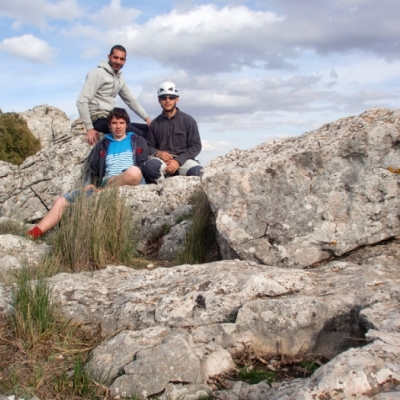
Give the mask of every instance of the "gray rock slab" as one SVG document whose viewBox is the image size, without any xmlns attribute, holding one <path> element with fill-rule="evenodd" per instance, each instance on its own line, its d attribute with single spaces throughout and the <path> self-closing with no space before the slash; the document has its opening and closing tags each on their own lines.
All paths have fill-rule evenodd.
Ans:
<svg viewBox="0 0 400 400">
<path fill-rule="evenodd" d="M 384 331 L 392 332 L 396 332 L 400 333 L 400 302 L 381 302 L 373 305 L 361 311 L 360 316 L 364 321 L 365 326 L 369 328 Z"/>
<path fill-rule="evenodd" d="M 397 391 L 396 387 L 400 381 L 400 333 L 383 333 L 376 331 L 370 333 L 370 338 L 375 337 L 375 341 L 369 345 L 356 349 L 351 349 L 337 356 L 327 364 L 319 368 L 301 389 L 294 391 L 288 399 L 292 399 L 334 398 L 339 400 L 353 398 L 368 398 L 373 393 L 386 392 L 379 395 L 384 399 L 387 392 Z"/>
<path fill-rule="evenodd" d="M 55 140 L 65 136 L 66 132 L 71 131 L 71 121 L 63 111 L 55 107 L 45 104 L 43 105 L 37 106 L 30 110 L 25 111 L 19 114 L 27 121 L 28 126 L 31 131 L 41 142 L 42 148 L 45 148 L 51 145 Z"/>
<path fill-rule="evenodd" d="M 24 266 L 28 267 L 35 266 L 42 262 L 49 252 L 51 247 L 44 243 L 40 243 L 17 236 L 9 234 L 0 235 L 0 276 L 4 281 L 14 271 L 23 267 Z"/>
<path fill-rule="evenodd" d="M 306 133 L 299 137 L 271 141 L 245 151 L 235 150 L 210 162 L 204 169 L 202 180 L 205 191 L 216 214 L 216 224 L 221 251 L 224 259 L 237 258 L 252 260 L 269 265 L 300 268 L 312 265 L 335 256 L 340 256 L 359 246 L 376 243 L 400 234 L 400 223 L 398 217 L 398 200 L 400 192 L 400 177 L 398 173 L 400 150 L 398 143 L 400 120 L 400 110 L 372 109 L 358 116 L 346 118 L 326 125 L 316 131 Z"/>
<path fill-rule="evenodd" d="M 139 331 L 123 331 L 103 343 L 91 352 L 89 361 L 86 366 L 86 370 L 97 382 L 110 382 L 118 376 L 127 364 L 133 361 L 136 355 L 140 350 L 152 348 L 157 345 L 161 344 L 170 331 L 167 327 L 152 327 Z"/>
<path fill-rule="evenodd" d="M 150 271 L 139 271 L 121 266 L 111 267 L 92 273 L 69 274 L 65 273 L 52 277 L 48 281 L 54 292 L 54 297 L 59 300 L 64 313 L 69 318 L 89 328 L 97 329 L 100 323 L 104 334 L 108 335 L 122 328 L 137 330 L 156 325 L 164 325 L 172 327 L 193 326 L 224 322 L 246 302 L 264 296 L 274 297 L 301 291 L 307 285 L 311 285 L 312 281 L 309 273 L 297 270 L 289 271 L 271 267 L 267 267 L 250 262 L 231 260 L 199 265 L 184 265 L 171 268 L 160 268 Z"/>
<path fill-rule="evenodd" d="M 176 332 L 169 337 L 164 343 L 147 350 L 138 351 L 136 359 L 125 367 L 126 374 L 116 379 L 110 388 L 110 395 L 115 396 L 128 397 L 137 396 L 144 399 L 150 396 L 162 392 L 170 382 L 179 383 L 193 383 L 197 384 L 201 383 L 201 368 L 199 359 L 192 351 L 189 344 L 190 339 L 190 335 Z"/>
<path fill-rule="evenodd" d="M 172 227 L 169 233 L 162 238 L 163 243 L 159 251 L 158 256 L 161 260 L 165 260 L 172 261 L 176 260 L 178 256 L 184 249 L 185 245 L 185 241 L 186 235 L 191 224 L 189 221 L 184 221 Z"/>
<path fill-rule="evenodd" d="M 191 198 L 197 191 L 202 190 L 201 182 L 199 177 L 185 177 L 178 176 L 166 179 L 162 185 L 142 185 L 135 187 L 124 187 L 120 189 L 121 196 L 125 199 L 131 208 L 132 219 L 138 228 L 138 241 L 137 245 L 139 251 L 145 252 L 148 240 L 157 235 L 163 230 L 165 225 L 169 228 L 173 227 L 180 216 L 187 213 L 190 209 L 189 203 Z M 174 239 L 177 249 L 167 248 L 166 253 L 175 253 L 168 257 L 172 259 L 182 245 L 186 231 L 181 229 L 175 235 Z"/>
<path fill-rule="evenodd" d="M 51 207 L 56 196 L 69 192 L 79 186 L 79 180 L 82 174 L 84 162 L 90 150 L 83 136 L 74 137 L 70 134 L 60 143 L 54 142 L 52 146 L 44 148 L 34 155 L 26 159 L 21 166 L 9 170 L 7 174 L 0 176 L 0 211 L 1 215 L 20 220 L 32 221 L 42 218 Z"/>
<path fill-rule="evenodd" d="M 212 391 L 207 385 L 201 384 L 190 384 L 186 385 L 178 384 L 173 384 L 171 383 L 166 386 L 165 392 L 158 398 L 161 400 L 200 400 L 205 398 L 212 397 Z"/>
<path fill-rule="evenodd" d="M 258 384 L 251 385 L 245 382 L 238 381 L 234 383 L 233 387 L 229 390 L 220 391 L 216 391 L 215 394 L 219 399 L 226 400 L 239 400 L 237 399 L 246 400 L 261 400 L 270 399 L 274 392 L 274 391 L 266 382 L 262 382 Z"/>
</svg>

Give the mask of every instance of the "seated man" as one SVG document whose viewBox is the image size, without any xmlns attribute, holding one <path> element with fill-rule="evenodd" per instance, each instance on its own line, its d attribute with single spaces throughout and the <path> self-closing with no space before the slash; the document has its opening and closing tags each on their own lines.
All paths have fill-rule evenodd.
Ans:
<svg viewBox="0 0 400 400">
<path fill-rule="evenodd" d="M 124 108 L 115 108 L 109 114 L 107 118 L 111 134 L 107 134 L 104 139 L 99 142 L 94 146 L 87 159 L 86 171 L 84 179 L 84 191 L 89 195 L 99 190 L 97 188 L 112 184 L 118 186 L 128 185 L 132 186 L 140 184 L 142 180 L 142 174 L 141 169 L 148 156 L 148 148 L 145 139 L 131 132 L 127 133 L 126 130 L 130 122 L 130 118 Z M 56 199 L 52 208 L 36 226 L 27 232 L 28 235 L 36 239 L 55 226 L 61 220 L 64 210 L 72 203 L 78 195 L 80 191 L 76 190 Z"/>
<path fill-rule="evenodd" d="M 179 110 L 176 106 L 179 100 L 179 91 L 175 84 L 171 82 L 163 82 L 158 89 L 158 99 L 163 111 L 158 117 L 151 122 L 147 141 L 151 158 L 145 164 L 143 168 L 143 173 L 147 182 L 158 183 L 164 181 L 164 175 L 200 176 L 202 168 L 194 158 L 200 153 L 202 146 L 196 121 L 190 116 Z"/>
</svg>

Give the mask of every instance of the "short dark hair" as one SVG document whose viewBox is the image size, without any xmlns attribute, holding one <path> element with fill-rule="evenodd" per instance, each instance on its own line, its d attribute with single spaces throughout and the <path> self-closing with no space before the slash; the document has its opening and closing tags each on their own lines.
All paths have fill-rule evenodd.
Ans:
<svg viewBox="0 0 400 400">
<path fill-rule="evenodd" d="M 115 49 L 116 50 L 121 51 L 125 53 L 126 55 L 127 53 L 127 52 L 125 48 L 121 45 L 115 45 L 111 48 L 109 56 L 110 55 L 112 55 Z"/>
<path fill-rule="evenodd" d="M 119 119 L 123 119 L 126 123 L 128 126 L 130 123 L 130 118 L 128 114 L 124 108 L 118 108 L 116 107 L 108 114 L 107 119 L 108 124 L 110 124 L 112 119 L 114 118 Z"/>
</svg>

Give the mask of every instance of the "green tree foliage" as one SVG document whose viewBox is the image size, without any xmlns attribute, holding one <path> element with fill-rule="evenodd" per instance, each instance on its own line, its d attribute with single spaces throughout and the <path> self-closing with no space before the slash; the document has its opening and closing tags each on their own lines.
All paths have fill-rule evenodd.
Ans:
<svg viewBox="0 0 400 400">
<path fill-rule="evenodd" d="M 0 160 L 17 165 L 21 165 L 26 158 L 36 153 L 41 147 L 40 140 L 33 135 L 29 129 L 25 120 L 16 113 L 0 113 Z"/>
</svg>

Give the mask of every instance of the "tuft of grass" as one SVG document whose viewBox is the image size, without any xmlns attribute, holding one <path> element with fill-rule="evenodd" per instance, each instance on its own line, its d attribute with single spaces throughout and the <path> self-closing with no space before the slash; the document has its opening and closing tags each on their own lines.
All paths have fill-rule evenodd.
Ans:
<svg viewBox="0 0 400 400">
<path fill-rule="evenodd" d="M 218 260 L 218 252 L 215 234 L 215 225 L 214 216 L 208 201 L 206 194 L 202 191 L 199 191 L 194 194 L 191 200 L 193 207 L 193 212 L 191 218 L 191 224 L 185 238 L 185 248 L 178 256 L 176 262 L 178 264 L 193 264 L 209 262 Z"/>
<path fill-rule="evenodd" d="M 238 377 L 239 381 L 244 381 L 250 384 L 257 384 L 263 381 L 267 381 L 269 384 L 277 380 L 277 373 L 273 371 L 268 370 L 256 369 L 249 370 L 247 367 L 244 367 L 239 370 Z"/>
<path fill-rule="evenodd" d="M 135 236 L 136 230 L 131 218 L 129 208 L 119 194 L 118 188 L 110 187 L 88 198 L 83 192 L 65 213 L 58 229 L 54 232 L 53 237 L 54 252 L 52 258 L 55 264 L 61 265 L 63 270 L 71 272 L 80 272 L 86 270 L 96 270 L 102 268 L 109 263 L 131 266 L 135 265 L 136 256 L 135 243 Z"/>
<path fill-rule="evenodd" d="M 94 335 L 81 331 L 78 326 L 73 326 L 63 318 L 57 306 L 52 300 L 51 293 L 43 276 L 33 281 L 29 269 L 23 268 L 17 275 L 13 295 L 14 315 L 9 317 L 0 316 L 0 393 L 7 395 L 14 395 L 25 398 L 35 397 L 44 399 L 48 398 L 61 399 L 96 399 L 104 398 L 105 388 L 101 387 L 90 379 L 84 369 L 84 364 L 88 358 L 90 352 L 102 339 L 99 333 Z"/>
<path fill-rule="evenodd" d="M 26 224 L 16 221 L 10 218 L 5 217 L 1 217 L 0 220 L 0 234 L 11 234 L 17 236 L 24 236 L 28 228 Z"/>
<path fill-rule="evenodd" d="M 16 274 L 16 285 L 13 292 L 14 306 L 13 324 L 16 337 L 24 341 L 26 347 L 30 349 L 34 347 L 38 341 L 51 338 L 55 323 L 55 309 L 51 302 L 51 294 L 44 279 L 41 277 L 35 281 L 32 281 L 29 271 L 25 266 Z"/>
<path fill-rule="evenodd" d="M 81 396 L 85 396 L 91 393 L 91 381 L 88 375 L 85 370 L 80 356 L 78 356 L 75 361 L 72 381 L 73 385 L 73 390 L 76 395 Z"/>
<path fill-rule="evenodd" d="M 314 360 L 303 360 L 300 365 L 300 366 L 306 370 L 311 374 L 312 374 L 321 366 Z"/>
</svg>

